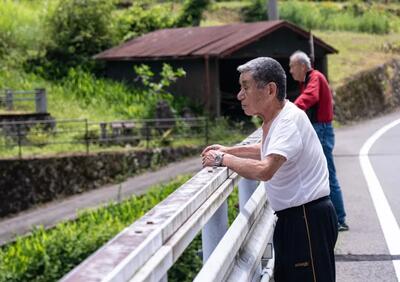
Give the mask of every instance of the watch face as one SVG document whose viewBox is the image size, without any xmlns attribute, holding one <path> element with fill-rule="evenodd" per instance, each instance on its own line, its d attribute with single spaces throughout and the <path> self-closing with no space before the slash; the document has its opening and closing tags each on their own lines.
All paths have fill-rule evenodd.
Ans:
<svg viewBox="0 0 400 282">
<path fill-rule="evenodd" d="M 221 154 L 217 154 L 215 157 L 215 162 L 214 162 L 216 166 L 220 166 L 222 161 L 222 156 Z"/>
</svg>

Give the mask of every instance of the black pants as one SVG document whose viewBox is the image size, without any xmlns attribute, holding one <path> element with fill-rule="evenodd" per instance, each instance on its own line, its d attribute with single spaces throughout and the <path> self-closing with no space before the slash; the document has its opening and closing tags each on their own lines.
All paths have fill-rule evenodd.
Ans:
<svg viewBox="0 0 400 282">
<path fill-rule="evenodd" d="M 334 248 L 337 238 L 338 233 L 337 228 L 337 219 L 335 211 L 331 201 L 328 196 L 311 202 L 304 205 L 276 212 L 278 218 L 275 229 L 273 239 L 275 254 L 275 260 L 274 277 L 276 282 L 296 281 L 297 282 L 335 282 L 335 267 Z"/>
</svg>

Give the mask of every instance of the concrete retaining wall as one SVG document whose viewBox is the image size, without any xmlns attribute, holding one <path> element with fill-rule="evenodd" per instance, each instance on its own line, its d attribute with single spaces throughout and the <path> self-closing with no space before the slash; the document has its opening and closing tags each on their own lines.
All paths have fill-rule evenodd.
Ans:
<svg viewBox="0 0 400 282">
<path fill-rule="evenodd" d="M 39 204 L 62 198 L 96 188 L 107 183 L 114 183 L 123 180 L 128 176 L 137 173 L 141 170 L 160 165 L 164 165 L 190 155 L 199 154 L 201 150 L 197 147 L 181 147 L 127 152 L 111 152 L 86 155 L 77 155 L 22 159 L 0 160 L 0 217 L 25 210 Z"/>
<path fill-rule="evenodd" d="M 335 99 L 336 106 L 335 109 L 335 119 L 341 123 L 345 123 L 373 117 L 392 110 L 396 107 L 400 106 L 400 60 L 392 60 L 380 66 L 357 74 L 349 79 L 342 85 L 335 89 L 336 94 Z"/>
</svg>

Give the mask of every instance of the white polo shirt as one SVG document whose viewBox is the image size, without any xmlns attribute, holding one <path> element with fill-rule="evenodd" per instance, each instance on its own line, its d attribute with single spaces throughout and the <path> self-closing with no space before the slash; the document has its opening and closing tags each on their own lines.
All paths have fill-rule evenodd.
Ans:
<svg viewBox="0 0 400 282">
<path fill-rule="evenodd" d="M 330 194 L 327 164 L 319 139 L 306 114 L 291 102 L 286 100 L 285 106 L 273 121 L 269 131 L 261 147 L 261 158 L 264 159 L 271 154 L 277 154 L 285 157 L 286 161 L 277 171 L 271 179 L 265 183 L 267 194 L 272 207 L 276 212 L 284 209 L 301 205 Z"/>
</svg>

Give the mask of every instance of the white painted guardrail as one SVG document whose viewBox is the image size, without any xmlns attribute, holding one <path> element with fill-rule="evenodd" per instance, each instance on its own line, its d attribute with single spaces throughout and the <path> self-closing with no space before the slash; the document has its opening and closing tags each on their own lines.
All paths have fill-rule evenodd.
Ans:
<svg viewBox="0 0 400 282">
<path fill-rule="evenodd" d="M 167 281 L 167 272 L 173 265 L 198 233 L 202 230 L 203 260 L 204 264 L 194 281 L 261 281 L 268 281 L 272 274 L 273 265 L 271 240 L 275 221 L 275 217 L 268 203 L 264 187 L 256 182 L 240 178 L 236 173 L 224 167 L 203 169 L 164 200 L 98 250 L 64 277 L 61 281 L 67 282 L 114 281 Z M 239 184 L 239 202 L 240 212 L 228 230 L 227 198 L 237 183 Z M 259 142 L 261 138 L 261 130 L 257 130 L 240 144 L 250 144 Z"/>
</svg>

